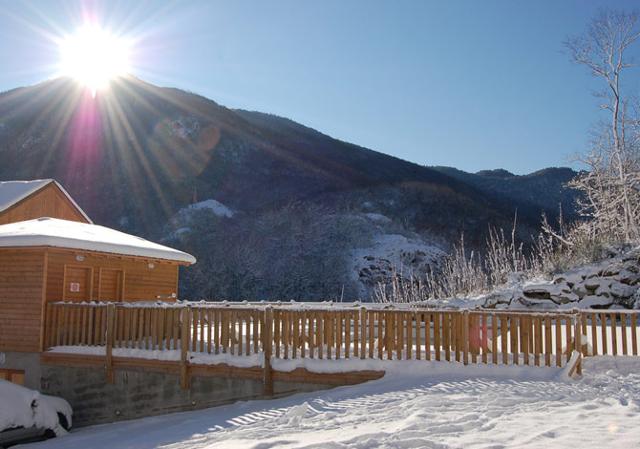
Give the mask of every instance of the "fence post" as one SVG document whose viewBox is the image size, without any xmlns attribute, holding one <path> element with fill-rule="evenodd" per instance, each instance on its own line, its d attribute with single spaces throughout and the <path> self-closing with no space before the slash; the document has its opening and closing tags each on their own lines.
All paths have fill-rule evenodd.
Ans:
<svg viewBox="0 0 640 449">
<path fill-rule="evenodd" d="M 574 339 L 575 345 L 574 350 L 578 352 L 580 357 L 576 367 L 576 373 L 580 376 L 582 373 L 582 365 L 581 367 L 582 359 L 582 330 L 581 319 L 582 321 L 581 313 L 578 309 L 574 309 Z"/>
<path fill-rule="evenodd" d="M 466 365 L 468 364 L 470 344 L 469 346 L 469 310 L 465 309 L 463 312 L 463 345 L 462 345 L 464 353 L 463 354 L 463 364 Z"/>
<path fill-rule="evenodd" d="M 273 395 L 273 374 L 271 364 L 272 350 L 273 340 L 272 336 L 273 314 L 271 306 L 267 306 L 264 311 L 264 316 L 263 320 L 264 326 L 262 334 L 262 339 L 264 362 L 263 381 L 264 395 L 269 396 Z"/>
<path fill-rule="evenodd" d="M 367 340 L 366 336 L 367 322 L 366 323 L 367 315 L 367 311 L 365 307 L 361 305 L 359 313 L 360 333 L 360 358 L 365 360 L 366 355 L 365 355 L 367 347 Z M 368 340 L 372 341 L 371 338 Z"/>
<path fill-rule="evenodd" d="M 106 340 L 106 354 L 105 358 L 106 366 L 106 377 L 107 383 L 113 383 L 114 381 L 113 367 L 112 352 L 114 339 L 115 305 L 116 304 L 110 303 L 107 306 Z"/>
<path fill-rule="evenodd" d="M 180 337 L 181 347 L 180 374 L 181 389 L 187 389 L 190 387 L 190 383 L 188 365 L 188 353 L 190 342 L 190 335 L 191 331 L 190 327 L 191 323 L 191 310 L 190 305 L 181 309 L 181 333 Z"/>
<path fill-rule="evenodd" d="M 43 344 L 41 348 L 41 352 L 43 352 L 47 349 L 53 346 L 52 341 L 53 340 L 52 335 L 53 330 L 51 321 L 52 313 L 52 309 L 53 307 L 51 303 L 46 303 L 45 310 L 45 319 L 44 321 L 45 325 L 43 331 L 44 340 Z"/>
</svg>

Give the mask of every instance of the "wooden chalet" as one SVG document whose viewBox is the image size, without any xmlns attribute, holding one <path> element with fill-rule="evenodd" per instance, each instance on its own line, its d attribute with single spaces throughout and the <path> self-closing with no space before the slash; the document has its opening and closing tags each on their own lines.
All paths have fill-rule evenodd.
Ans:
<svg viewBox="0 0 640 449">
<path fill-rule="evenodd" d="M 93 224 L 87 215 L 58 183 L 52 180 L 0 183 L 0 352 L 39 352 L 43 350 L 44 312 L 47 303 L 59 301 L 175 301 L 177 296 L 179 267 L 194 264 L 196 259 L 189 254 L 105 227 Z"/>
<path fill-rule="evenodd" d="M 50 217 L 92 224 L 91 220 L 59 183 L 51 179 L 23 181 L 8 181 L 0 182 L 0 225 L 43 217 Z"/>
</svg>

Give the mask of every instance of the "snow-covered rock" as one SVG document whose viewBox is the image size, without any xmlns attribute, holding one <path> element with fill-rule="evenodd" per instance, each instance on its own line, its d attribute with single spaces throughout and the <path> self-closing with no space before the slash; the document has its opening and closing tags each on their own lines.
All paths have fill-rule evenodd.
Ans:
<svg viewBox="0 0 640 449">
<path fill-rule="evenodd" d="M 171 239 L 180 239 L 183 235 L 192 231 L 192 227 L 194 215 L 202 211 L 208 211 L 221 218 L 232 218 L 236 212 L 222 203 L 214 199 L 208 199 L 194 203 L 180 209 L 169 221 L 169 228 L 166 235 Z"/>
<path fill-rule="evenodd" d="M 169 131 L 170 135 L 184 139 L 192 138 L 196 136 L 200 130 L 201 126 L 199 121 L 196 117 L 190 116 L 182 116 L 174 120 L 169 123 Z"/>
<path fill-rule="evenodd" d="M 182 209 L 181 211 L 187 211 L 187 214 L 189 211 L 202 210 L 210 210 L 216 215 L 220 217 L 233 217 L 234 211 L 225 205 L 218 201 L 213 199 L 209 199 L 192 204 L 187 207 Z"/>
<path fill-rule="evenodd" d="M 591 295 L 585 297 L 581 300 L 580 300 L 579 304 L 581 308 L 601 308 L 605 306 L 609 306 L 613 304 L 613 299 L 609 297 Z"/>
<path fill-rule="evenodd" d="M 368 219 L 376 222 L 387 223 L 391 223 L 392 219 L 384 215 L 379 213 L 375 213 L 371 212 L 372 213 L 365 213 L 364 216 L 368 218 Z"/>
<path fill-rule="evenodd" d="M 549 309 L 594 308 L 598 309 L 615 308 L 640 308 L 640 248 L 631 251 L 608 260 L 576 268 L 556 276 L 550 280 L 539 279 L 534 281 L 523 282 L 519 285 L 511 283 L 507 286 L 484 296 L 479 300 L 475 298 L 469 300 L 485 308 L 540 309 Z"/>
<path fill-rule="evenodd" d="M 370 247 L 355 249 L 351 255 L 352 267 L 351 271 L 358 284 L 361 298 L 370 298 L 373 289 L 381 283 L 388 283 L 394 275 L 409 278 L 415 274 L 426 273 L 445 253 L 437 246 L 424 241 L 418 236 L 408 238 L 402 234 L 376 234 Z"/>
</svg>

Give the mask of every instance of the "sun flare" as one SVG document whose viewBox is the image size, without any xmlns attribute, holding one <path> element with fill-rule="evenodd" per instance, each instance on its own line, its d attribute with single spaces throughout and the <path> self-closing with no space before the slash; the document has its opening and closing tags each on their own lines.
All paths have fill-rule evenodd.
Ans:
<svg viewBox="0 0 640 449">
<path fill-rule="evenodd" d="M 73 78 L 89 88 L 95 96 L 96 91 L 107 86 L 113 78 L 126 74 L 129 70 L 129 59 L 130 45 L 125 39 L 115 36 L 103 29 L 93 26 L 84 26 L 71 35 L 65 37 L 59 42 L 60 58 L 60 66 L 62 74 Z"/>
</svg>

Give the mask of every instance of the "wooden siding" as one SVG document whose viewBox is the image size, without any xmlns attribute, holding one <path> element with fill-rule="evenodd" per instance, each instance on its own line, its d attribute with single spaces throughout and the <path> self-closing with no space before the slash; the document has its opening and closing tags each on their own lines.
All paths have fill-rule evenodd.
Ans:
<svg viewBox="0 0 640 449">
<path fill-rule="evenodd" d="M 41 344 L 42 323 L 43 281 L 46 263 L 44 250 L 37 250 L 22 249 L 18 250 L 0 250 L 0 351 L 19 351 L 34 352 L 39 351 Z"/>
<path fill-rule="evenodd" d="M 48 302 L 64 300 L 78 301 L 87 300 L 117 300 L 132 301 L 160 299 L 173 302 L 172 294 L 177 294 L 178 270 L 178 263 L 121 256 L 90 252 L 51 248 L 49 254 L 47 276 L 46 298 Z M 80 283 L 80 292 L 71 292 L 71 282 Z M 90 271 L 89 279 L 83 280 L 83 274 Z M 149 263 L 154 265 L 153 269 L 149 269 Z M 119 296 L 110 298 L 117 292 Z M 124 286 L 117 285 L 123 281 Z M 79 271 L 83 267 L 86 271 Z M 79 261 L 76 256 L 81 256 Z"/>
<path fill-rule="evenodd" d="M 98 300 L 123 301 L 124 285 L 124 270 L 120 270 L 108 268 L 101 268 L 99 273 Z"/>
<path fill-rule="evenodd" d="M 58 187 L 54 183 L 50 183 L 41 189 L 20 201 L 14 205 L 0 213 L 0 225 L 44 217 L 48 217 L 80 222 L 85 223 L 89 222 L 76 207 Z"/>
<path fill-rule="evenodd" d="M 91 292 L 93 288 L 92 281 L 94 276 L 92 267 L 67 265 L 65 263 L 63 277 L 63 284 L 67 287 L 63 289 L 63 300 L 79 302 L 93 299 L 90 292 Z M 73 288 L 69 288 L 69 286 L 74 286 Z"/>
</svg>

